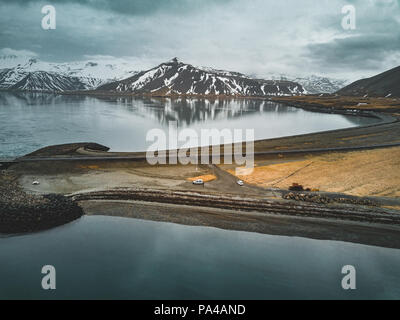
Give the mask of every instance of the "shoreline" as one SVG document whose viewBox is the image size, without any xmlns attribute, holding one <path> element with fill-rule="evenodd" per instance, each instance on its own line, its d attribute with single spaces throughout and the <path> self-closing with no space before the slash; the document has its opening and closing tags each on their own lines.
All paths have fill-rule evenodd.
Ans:
<svg viewBox="0 0 400 320">
<path fill-rule="evenodd" d="M 278 200 L 252 196 L 241 196 L 233 194 L 217 194 L 203 193 L 192 191 L 173 191 L 158 189 L 114 189 L 109 190 L 86 192 L 80 192 L 68 195 L 74 202 L 89 201 L 97 200 L 104 201 L 142 201 L 151 203 L 181 205 L 187 205 L 193 207 L 234 210 L 238 212 L 248 212 L 271 213 L 290 216 L 300 215 L 305 218 L 309 217 L 316 218 L 324 218 L 393 225 L 400 225 L 400 215 L 396 212 L 378 207 L 371 204 L 367 205 L 356 205 L 349 203 L 341 203 L 337 202 L 327 203 L 323 203 L 289 200 L 284 198 Z"/>
<path fill-rule="evenodd" d="M 397 249 L 400 249 L 400 225 L 387 225 L 355 221 L 296 216 L 283 215 L 270 213 L 247 212 L 224 209 L 212 209 L 205 207 L 195 207 L 188 205 L 181 205 L 154 203 L 140 201 L 118 200 L 86 200 L 78 203 L 84 209 L 86 216 L 102 216 L 119 217 L 192 226 L 212 227 L 227 230 L 248 232 L 280 236 L 299 237 L 317 240 L 324 240 L 339 241 Z"/>
</svg>

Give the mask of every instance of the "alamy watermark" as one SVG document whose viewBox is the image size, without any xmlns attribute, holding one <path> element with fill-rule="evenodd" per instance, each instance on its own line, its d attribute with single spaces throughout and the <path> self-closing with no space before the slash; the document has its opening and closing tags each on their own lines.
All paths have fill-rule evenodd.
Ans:
<svg viewBox="0 0 400 320">
<path fill-rule="evenodd" d="M 46 14 L 45 15 L 42 19 L 41 23 L 42 29 L 47 30 L 56 29 L 56 10 L 54 6 L 50 5 L 47 5 L 42 7 L 41 12 L 42 14 Z"/>
<path fill-rule="evenodd" d="M 350 265 L 346 265 L 342 267 L 342 274 L 344 274 L 345 275 L 342 280 L 341 284 L 343 289 L 346 290 L 356 290 L 356 270 L 354 266 Z"/>
<path fill-rule="evenodd" d="M 161 164 L 180 164 L 184 165 L 193 164 L 230 164 L 235 164 L 239 166 L 236 170 L 236 175 L 248 175 L 252 173 L 254 168 L 254 129 L 246 129 L 244 134 L 243 129 L 200 129 L 200 136 L 196 130 L 187 128 L 178 132 L 178 126 L 176 121 L 169 122 L 168 135 L 162 129 L 152 129 L 146 134 L 146 142 L 152 142 L 151 146 L 147 149 L 146 156 L 147 162 L 152 165 Z M 221 153 L 221 146 L 223 146 L 223 150 Z M 242 146 L 245 145 L 245 150 Z"/>
<path fill-rule="evenodd" d="M 42 279 L 41 285 L 43 290 L 55 290 L 56 288 L 56 270 L 54 266 L 50 265 L 46 265 L 42 267 L 41 273 L 45 275 Z"/>
<path fill-rule="evenodd" d="M 355 30 L 356 28 L 356 9 L 354 5 L 346 5 L 342 7 L 342 14 L 345 15 L 342 19 L 341 24 L 342 28 L 345 30 Z"/>
</svg>

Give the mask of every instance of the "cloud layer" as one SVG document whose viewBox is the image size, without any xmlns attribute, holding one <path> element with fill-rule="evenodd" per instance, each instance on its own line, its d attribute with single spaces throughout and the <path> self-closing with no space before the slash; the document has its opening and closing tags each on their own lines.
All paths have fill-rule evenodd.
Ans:
<svg viewBox="0 0 400 320">
<path fill-rule="evenodd" d="M 398 0 L 359 0 L 355 1 L 331 0 L 283 0 L 277 1 L 255 0 L 111 0 L 51 0 L 57 11 L 57 30 L 41 30 L 42 7 L 50 3 L 36 0 L 2 0 L 0 4 L 1 19 L 0 24 L 0 47 L 35 52 L 41 59 L 55 61 L 67 61 L 83 59 L 87 56 L 105 55 L 119 57 L 132 57 L 144 63 L 137 70 L 156 61 L 161 62 L 175 56 L 190 63 L 234 70 L 262 76 L 271 73 L 281 73 L 303 75 L 312 73 L 352 79 L 375 74 L 400 64 L 400 6 Z M 341 28 L 342 7 L 350 3 L 356 7 L 357 29 L 348 31 Z"/>
</svg>

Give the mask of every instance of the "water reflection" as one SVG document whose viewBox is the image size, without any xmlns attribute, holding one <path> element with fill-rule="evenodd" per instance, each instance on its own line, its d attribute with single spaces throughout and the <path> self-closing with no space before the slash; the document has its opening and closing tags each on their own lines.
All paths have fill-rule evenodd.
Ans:
<svg viewBox="0 0 400 320">
<path fill-rule="evenodd" d="M 0 92 L 0 157 L 19 156 L 48 145 L 76 142 L 95 142 L 103 144 L 115 151 L 142 151 L 147 149 L 151 143 L 146 142 L 146 135 L 149 130 L 156 128 L 167 130 L 169 121 L 177 121 L 179 129 L 191 127 L 198 132 L 203 128 L 214 129 L 255 129 L 255 139 L 264 139 L 350 127 L 358 125 L 374 123 L 377 119 L 350 116 L 315 113 L 265 100 L 231 99 L 190 99 L 180 98 L 176 99 L 166 98 L 162 99 L 130 97 L 102 97 L 31 93 L 18 93 Z"/>
<path fill-rule="evenodd" d="M 253 114 L 272 113 L 279 116 L 280 114 L 284 115 L 301 112 L 302 110 L 279 103 L 267 100 L 231 99 L 177 98 L 155 98 L 118 97 L 102 99 L 125 107 L 130 111 L 141 116 L 143 115 L 156 120 L 163 125 L 167 126 L 169 121 L 177 121 L 179 127 L 184 127 L 199 122 L 215 121 L 238 118 Z M 356 119 L 349 119 L 354 121 L 355 125 L 360 123 Z"/>
<path fill-rule="evenodd" d="M 214 228 L 190 227 L 165 223 L 113 217 L 86 216 L 77 221 L 62 227 L 35 234 L 0 239 L 0 278 L 0 299 L 203 299 L 398 299 L 400 295 L 400 259 L 399 250 L 332 241 L 323 241 L 292 237 L 286 237 L 220 230 Z M 50 292 L 42 289 L 40 285 L 40 270 L 44 264 L 54 265 L 57 271 L 57 290 Z M 357 268 L 357 289 L 351 292 L 341 289 L 342 267 L 350 264 Z"/>
</svg>

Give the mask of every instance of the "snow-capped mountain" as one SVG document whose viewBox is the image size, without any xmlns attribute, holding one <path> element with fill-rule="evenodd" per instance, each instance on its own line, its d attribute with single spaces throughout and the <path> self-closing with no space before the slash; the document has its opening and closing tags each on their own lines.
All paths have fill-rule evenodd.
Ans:
<svg viewBox="0 0 400 320">
<path fill-rule="evenodd" d="M 28 71 L 19 67 L 15 67 L 17 68 L 5 69 L 0 70 L 0 89 L 36 91 L 71 91 L 95 89 L 95 88 L 104 83 L 102 80 L 88 77 L 74 77 L 53 72 L 41 71 Z"/>
<path fill-rule="evenodd" d="M 338 79 L 320 76 L 316 75 L 306 76 L 290 76 L 282 74 L 270 74 L 266 76 L 268 79 L 279 80 L 293 81 L 298 83 L 302 85 L 302 87 L 306 90 L 308 94 L 330 93 L 334 93 L 344 87 L 350 83 L 348 80 Z"/>
<path fill-rule="evenodd" d="M 170 61 L 163 63 L 156 67 L 149 70 L 140 72 L 124 80 L 112 82 L 98 87 L 96 90 L 123 93 L 156 95 L 215 95 L 238 96 L 287 96 L 305 94 L 306 92 L 300 84 L 291 81 L 273 80 L 266 80 L 251 78 L 240 73 L 211 69 L 212 68 L 197 67 L 183 63 L 174 58 Z"/>
<path fill-rule="evenodd" d="M 123 61 L 114 62 L 108 59 L 104 59 L 97 61 L 82 61 L 67 63 L 51 63 L 42 61 L 34 57 L 27 58 L 19 57 L 15 55 L 9 55 L 5 56 L 0 56 L 0 89 L 43 91 L 92 90 L 105 83 L 128 77 L 138 73 L 131 70 L 132 66 L 127 62 Z"/>
<path fill-rule="evenodd" d="M 21 80 L 9 87 L 10 90 L 38 91 L 68 91 L 83 90 L 88 89 L 88 85 L 82 81 L 82 78 L 65 76 L 55 73 L 51 73 L 43 71 L 28 72 Z"/>
<path fill-rule="evenodd" d="M 309 94 L 329 93 L 333 93 L 337 91 L 346 86 L 350 82 L 347 80 L 337 79 L 317 76 L 313 75 L 309 77 L 296 78 L 292 80 L 298 82 L 308 91 Z"/>
<path fill-rule="evenodd" d="M 0 89 L 5 89 L 9 88 L 23 79 L 28 74 L 21 68 L 17 67 L 15 68 L 5 69 L 1 69 L 0 72 Z"/>
<path fill-rule="evenodd" d="M 60 63 L 51 63 L 42 61 L 34 57 L 24 57 L 13 55 L 2 55 L 0 59 L 0 89 L 39 91 L 73 91 L 98 89 L 104 91 L 111 91 L 123 93 L 158 95 L 215 95 L 238 96 L 286 96 L 310 93 L 333 92 L 344 86 L 338 84 L 334 84 L 330 79 L 314 76 L 307 78 L 292 78 L 283 76 L 269 75 L 265 81 L 262 77 L 248 76 L 240 73 L 203 67 L 197 67 L 180 62 L 176 58 L 146 71 L 139 72 L 135 71 L 132 61 L 110 57 L 106 57 L 91 60 Z"/>
<path fill-rule="evenodd" d="M 17 66 L 0 70 L 0 88 L 3 89 L 17 90 L 38 91 L 69 91 L 93 89 L 106 82 L 96 78 L 70 75 L 64 72 L 56 72 L 51 70 L 52 68 L 48 64 L 42 63 L 37 63 L 35 59 L 31 59 L 24 64 L 18 64 Z"/>
</svg>

